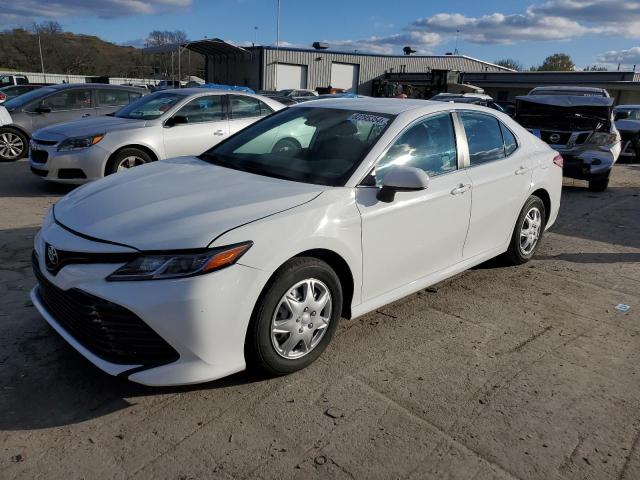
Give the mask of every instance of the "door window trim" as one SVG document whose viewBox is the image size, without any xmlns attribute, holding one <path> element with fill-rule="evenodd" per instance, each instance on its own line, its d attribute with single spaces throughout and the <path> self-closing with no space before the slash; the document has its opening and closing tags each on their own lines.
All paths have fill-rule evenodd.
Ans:
<svg viewBox="0 0 640 480">
<path fill-rule="evenodd" d="M 461 142 L 457 129 L 453 110 L 443 110 L 436 112 L 432 112 L 422 116 L 414 120 L 402 129 L 386 146 L 379 156 L 376 158 L 371 167 L 363 177 L 357 182 L 356 187 L 373 188 L 379 188 L 375 185 L 368 185 L 364 183 L 372 174 L 378 163 L 388 152 L 402 135 L 415 126 L 431 117 L 444 114 L 449 114 L 452 122 L 455 137 L 457 154 L 457 168 L 453 170 L 432 177 L 439 178 L 449 174 L 457 172 L 463 169 L 464 158 L 462 157 Z M 464 138 L 464 147 L 466 150 L 466 135 Z"/>
</svg>

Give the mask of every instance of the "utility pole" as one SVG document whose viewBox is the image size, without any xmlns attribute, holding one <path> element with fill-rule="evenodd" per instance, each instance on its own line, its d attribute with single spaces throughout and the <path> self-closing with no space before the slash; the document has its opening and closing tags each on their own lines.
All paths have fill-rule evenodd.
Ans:
<svg viewBox="0 0 640 480">
<path fill-rule="evenodd" d="M 41 41 L 40 32 L 38 32 L 38 43 L 40 56 L 41 64 L 41 69 L 43 76 L 44 82 L 42 83 L 47 83 L 46 78 L 46 76 L 44 68 L 43 57 L 41 45 Z"/>
<path fill-rule="evenodd" d="M 280 0 L 277 0 L 277 6 L 276 4 L 277 9 L 276 14 L 276 50 L 275 48 L 276 54 L 275 66 L 274 79 L 275 79 L 274 84 L 274 90 L 277 90 L 277 83 L 278 85 L 277 76 L 278 61 L 279 53 L 279 49 L 280 27 Z"/>
</svg>

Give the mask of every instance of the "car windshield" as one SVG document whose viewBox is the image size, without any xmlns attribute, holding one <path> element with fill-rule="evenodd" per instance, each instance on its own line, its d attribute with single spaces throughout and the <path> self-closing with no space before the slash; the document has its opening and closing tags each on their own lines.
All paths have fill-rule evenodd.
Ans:
<svg viewBox="0 0 640 480">
<path fill-rule="evenodd" d="M 142 97 L 138 100 L 126 106 L 115 113 L 114 117 L 133 119 L 150 120 L 158 118 L 164 114 L 185 97 L 179 94 L 167 92 L 160 92 Z"/>
<path fill-rule="evenodd" d="M 11 109 L 20 108 L 32 102 L 33 101 L 45 96 L 56 91 L 56 89 L 52 88 L 46 88 L 46 87 L 30 91 L 12 99 L 4 103 L 4 105 L 7 109 Z"/>
<path fill-rule="evenodd" d="M 250 126 L 204 153 L 200 158 L 220 166 L 293 181 L 332 186 L 343 186 L 378 139 L 396 117 L 392 115 L 354 110 L 326 108 L 296 107 L 280 111 Z"/>
</svg>

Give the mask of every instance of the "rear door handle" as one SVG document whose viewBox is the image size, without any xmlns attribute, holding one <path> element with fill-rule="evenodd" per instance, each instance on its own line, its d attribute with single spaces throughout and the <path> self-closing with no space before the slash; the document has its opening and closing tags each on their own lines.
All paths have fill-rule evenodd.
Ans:
<svg viewBox="0 0 640 480">
<path fill-rule="evenodd" d="M 463 193 L 471 189 L 471 184 L 461 184 L 452 190 L 451 189 L 451 194 L 454 195 L 458 195 Z"/>
<path fill-rule="evenodd" d="M 522 175 L 528 172 L 529 169 L 526 167 L 521 167 L 515 171 L 515 174 L 518 175 Z"/>
<path fill-rule="evenodd" d="M 215 132 L 214 130 L 214 135 L 215 135 L 219 136 L 224 135 L 224 131 L 222 130 L 216 130 Z"/>
</svg>

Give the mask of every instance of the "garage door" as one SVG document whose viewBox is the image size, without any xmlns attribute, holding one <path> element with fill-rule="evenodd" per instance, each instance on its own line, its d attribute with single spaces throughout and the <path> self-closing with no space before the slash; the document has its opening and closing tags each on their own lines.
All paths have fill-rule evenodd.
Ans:
<svg viewBox="0 0 640 480">
<path fill-rule="evenodd" d="M 277 83 L 276 90 L 291 89 L 307 89 L 307 66 L 305 65 L 286 64 L 278 63 L 277 66 Z"/>
<path fill-rule="evenodd" d="M 356 93 L 357 91 L 359 76 L 359 65 L 340 63 L 333 62 L 331 68 L 331 86 L 335 88 L 340 88 L 350 90 Z"/>
</svg>

